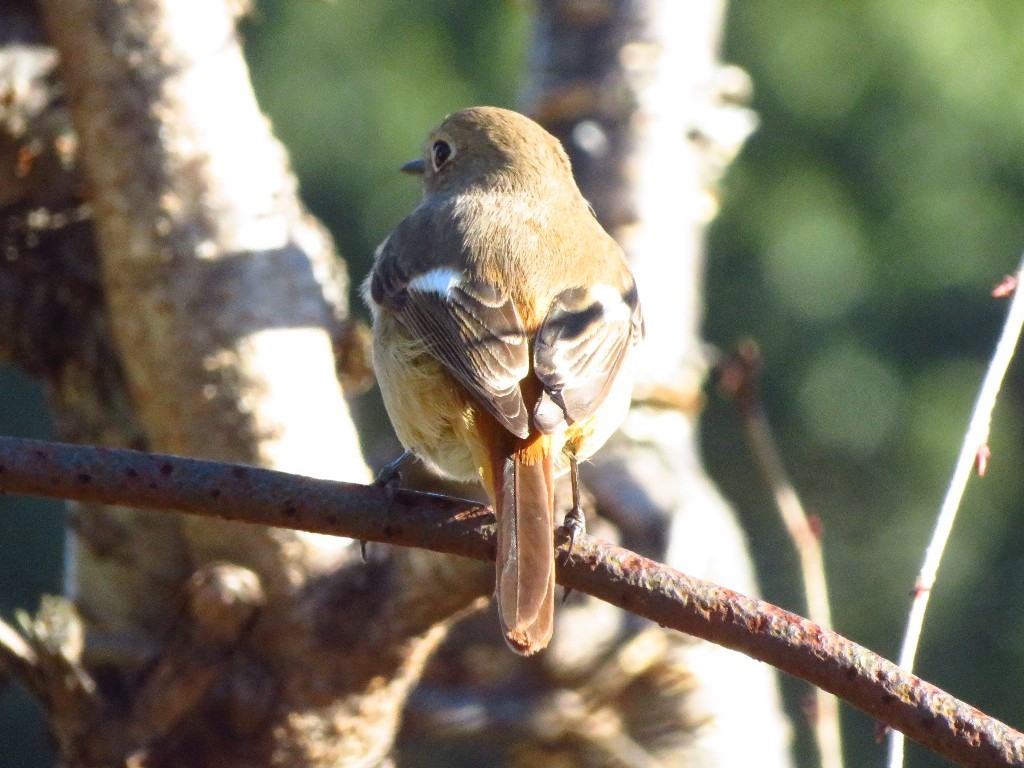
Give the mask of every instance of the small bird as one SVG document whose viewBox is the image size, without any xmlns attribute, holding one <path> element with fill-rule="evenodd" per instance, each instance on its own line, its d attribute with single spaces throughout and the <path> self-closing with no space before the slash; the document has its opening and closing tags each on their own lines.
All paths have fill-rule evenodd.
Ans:
<svg viewBox="0 0 1024 768">
<path fill-rule="evenodd" d="M 463 481 L 481 480 L 497 516 L 496 595 L 504 637 L 512 649 L 527 656 L 546 647 L 552 635 L 554 600 L 554 478 L 571 470 L 574 509 L 565 517 L 572 541 L 583 526 L 576 463 L 591 456 L 619 426 L 629 406 L 632 388 L 631 353 L 644 331 L 635 281 L 618 244 L 604 231 L 574 182 L 568 157 L 558 140 L 529 118 L 509 110 L 479 106 L 450 114 L 427 138 L 422 158 L 406 164 L 401 170 L 422 176 L 423 200 L 380 244 L 362 292 L 373 316 L 373 363 L 386 407 L 402 446 L 444 475 Z"/>
</svg>

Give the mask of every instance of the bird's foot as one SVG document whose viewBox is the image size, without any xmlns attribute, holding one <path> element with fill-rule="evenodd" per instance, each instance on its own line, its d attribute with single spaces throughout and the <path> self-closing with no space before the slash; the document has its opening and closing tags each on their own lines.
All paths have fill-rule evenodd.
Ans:
<svg viewBox="0 0 1024 768">
<path fill-rule="evenodd" d="M 586 526 L 585 515 L 582 507 L 578 505 L 574 505 L 572 509 L 567 513 L 564 519 L 562 529 L 562 533 L 566 538 L 568 542 L 568 546 L 566 552 L 566 562 L 571 562 L 573 552 L 576 544 L 580 536 L 586 533 Z M 566 587 L 563 592 L 562 603 L 564 604 L 573 592 L 572 588 Z"/>
<path fill-rule="evenodd" d="M 584 512 L 582 507 L 574 505 L 566 515 L 563 522 L 563 528 L 568 540 L 568 552 L 570 557 L 580 536 L 586 534 L 586 521 Z"/>
<path fill-rule="evenodd" d="M 385 489 L 389 501 L 392 499 L 396 491 L 400 488 L 401 480 L 401 467 L 415 456 L 411 452 L 405 451 L 398 457 L 384 466 L 378 473 L 372 484 L 375 487 Z"/>
<path fill-rule="evenodd" d="M 371 486 L 384 490 L 389 504 L 401 486 L 401 467 L 415 455 L 406 450 L 398 457 L 384 466 L 378 473 Z M 360 539 L 360 550 L 363 561 L 367 562 L 367 542 Z"/>
</svg>

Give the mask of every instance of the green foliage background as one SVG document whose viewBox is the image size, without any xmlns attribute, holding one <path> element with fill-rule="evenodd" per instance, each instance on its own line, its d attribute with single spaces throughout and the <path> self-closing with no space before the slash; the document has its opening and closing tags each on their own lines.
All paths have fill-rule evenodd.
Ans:
<svg viewBox="0 0 1024 768">
<path fill-rule="evenodd" d="M 731 4 L 725 58 L 751 73 L 761 127 L 724 182 L 724 209 L 712 232 L 707 269 L 707 339 L 726 350 L 744 335 L 757 339 L 764 351 L 766 404 L 797 486 L 823 522 L 837 629 L 890 658 L 897 653 L 913 579 L 1006 306 L 988 292 L 1017 262 L 1024 238 L 1024 7 L 1020 1 L 758 0 Z M 426 130 L 450 110 L 478 102 L 514 106 L 526 52 L 528 8 L 510 2 L 456 0 L 322 3 L 266 1 L 244 28 L 258 98 L 291 152 L 307 203 L 333 230 L 356 283 L 365 274 L 374 246 L 417 199 L 415 186 L 393 170 L 416 154 Z M 972 483 L 934 594 L 918 665 L 924 677 L 1016 727 L 1024 726 L 1024 544 L 1020 535 L 1022 403 L 1019 363 L 1007 384 L 994 423 L 988 477 Z M 795 557 L 752 466 L 730 405 L 712 397 L 703 422 L 706 463 L 743 515 L 768 599 L 802 612 Z M 0 498 L 0 613 L 35 607 L 40 592 L 59 590 L 60 515 L 51 504 Z M 0 702 L 0 766 L 46 765 L 45 746 L 25 696 L 9 687 Z M 0 433 L 45 436 L 47 425 L 38 390 L 14 372 L 0 371 Z M 884 757 L 869 719 L 846 708 L 844 712 L 849 765 L 879 765 Z M 947 764 L 911 745 L 909 766 Z M 785 688 L 797 718 L 805 688 L 790 681 Z M 807 737 L 798 725 L 801 764 L 813 765 Z"/>
</svg>

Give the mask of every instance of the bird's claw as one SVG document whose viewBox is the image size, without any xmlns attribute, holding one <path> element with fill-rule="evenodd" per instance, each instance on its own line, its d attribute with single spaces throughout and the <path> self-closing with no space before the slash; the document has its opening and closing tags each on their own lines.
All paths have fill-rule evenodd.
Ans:
<svg viewBox="0 0 1024 768">
<path fill-rule="evenodd" d="M 586 533 L 586 523 L 585 514 L 580 504 L 576 504 L 567 512 L 563 521 L 563 532 L 568 541 L 566 553 L 566 563 L 571 561 L 573 551 L 580 536 Z M 561 601 L 564 605 L 573 592 L 571 588 L 565 587 Z"/>
<path fill-rule="evenodd" d="M 574 505 L 573 507 L 566 515 L 563 522 L 563 529 L 568 541 L 567 553 L 570 558 L 581 535 L 586 534 L 586 521 L 584 512 L 581 506 Z"/>
<path fill-rule="evenodd" d="M 383 489 L 387 496 L 388 501 L 390 502 L 401 485 L 401 468 L 412 456 L 410 452 L 406 452 L 387 464 L 380 470 L 372 484 L 375 487 Z"/>
<path fill-rule="evenodd" d="M 371 485 L 376 488 L 384 490 L 388 503 L 390 504 L 401 485 L 401 467 L 414 456 L 411 452 L 406 451 L 394 460 L 385 465 L 378 473 Z M 366 541 L 360 540 L 360 550 L 362 559 L 364 563 L 368 560 Z"/>
</svg>

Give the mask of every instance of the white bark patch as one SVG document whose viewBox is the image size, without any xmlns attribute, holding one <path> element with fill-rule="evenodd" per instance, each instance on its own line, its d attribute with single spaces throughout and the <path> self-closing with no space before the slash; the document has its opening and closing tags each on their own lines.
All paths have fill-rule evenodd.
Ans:
<svg viewBox="0 0 1024 768">
<path fill-rule="evenodd" d="M 364 483 L 370 477 L 358 453 L 358 441 L 334 372 L 330 338 L 322 328 L 307 327 L 288 329 L 266 329 L 251 334 L 239 342 L 237 359 L 246 385 L 241 394 L 239 408 L 250 413 L 260 440 L 260 449 L 265 465 L 284 471 L 299 472 L 308 476 Z"/>
</svg>

